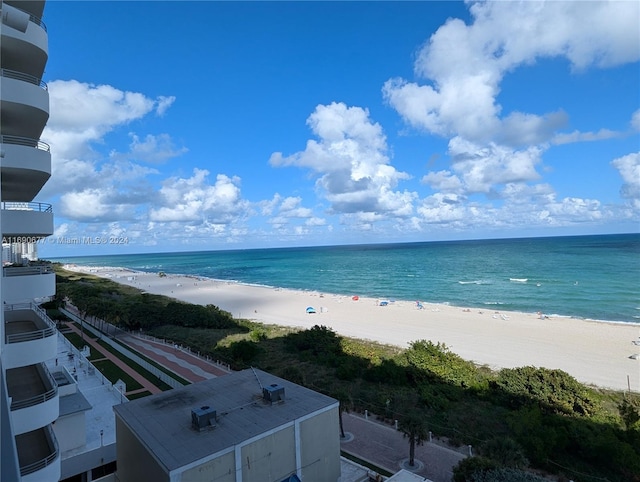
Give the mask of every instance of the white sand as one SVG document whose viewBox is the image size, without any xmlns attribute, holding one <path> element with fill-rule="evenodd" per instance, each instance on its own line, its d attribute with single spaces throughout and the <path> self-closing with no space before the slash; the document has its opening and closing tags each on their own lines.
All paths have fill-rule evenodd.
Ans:
<svg viewBox="0 0 640 482">
<path fill-rule="evenodd" d="M 532 366 L 562 369 L 584 383 L 615 389 L 640 391 L 640 359 L 629 358 L 640 352 L 640 346 L 632 343 L 639 340 L 640 326 L 627 323 L 612 323 L 561 317 L 541 318 L 538 314 L 472 309 L 423 302 L 424 309 L 418 309 L 415 302 L 397 301 L 381 307 L 376 299 L 364 298 L 354 301 L 351 296 L 341 296 L 316 292 L 279 289 L 184 276 L 170 275 L 166 277 L 119 268 L 90 268 L 73 265 L 64 268 L 110 278 L 119 283 L 136 287 L 150 293 L 163 295 L 197 304 L 213 304 L 239 318 L 251 319 L 262 323 L 307 328 L 317 324 L 326 326 L 345 336 L 405 347 L 412 341 L 423 339 L 440 342 L 465 359 L 494 368 Z M 308 306 L 315 307 L 316 314 L 305 313 Z"/>
</svg>

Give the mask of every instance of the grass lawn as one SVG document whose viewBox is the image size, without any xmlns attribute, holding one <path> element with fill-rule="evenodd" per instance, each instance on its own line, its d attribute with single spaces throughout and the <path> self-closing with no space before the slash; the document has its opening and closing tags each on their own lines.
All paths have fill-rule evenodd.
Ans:
<svg viewBox="0 0 640 482">
<path fill-rule="evenodd" d="M 149 358 L 128 345 L 123 344 L 116 340 L 112 340 L 138 355 L 139 357 L 147 362 L 161 371 L 184 385 L 188 385 L 192 383 L 181 377 L 164 366 Z"/>
<path fill-rule="evenodd" d="M 144 387 L 134 379 L 109 360 L 104 360 L 102 361 L 98 361 L 93 363 L 96 368 L 112 383 L 116 383 L 120 378 L 126 385 L 126 390 L 129 391 L 136 390 Z"/>
<path fill-rule="evenodd" d="M 78 349 L 82 350 L 84 346 L 89 345 L 88 341 L 89 337 L 86 333 L 83 340 L 81 336 L 74 332 L 67 332 L 62 334 Z"/>
<path fill-rule="evenodd" d="M 159 388 L 164 391 L 169 390 L 172 388 L 167 384 L 151 373 L 118 351 L 107 343 L 103 341 L 98 341 L 101 347 L 110 352 L 120 359 L 150 382 Z"/>
<path fill-rule="evenodd" d="M 129 400 L 133 400 L 151 395 L 151 392 L 147 391 L 143 391 L 135 394 L 127 395 L 127 397 Z"/>
</svg>

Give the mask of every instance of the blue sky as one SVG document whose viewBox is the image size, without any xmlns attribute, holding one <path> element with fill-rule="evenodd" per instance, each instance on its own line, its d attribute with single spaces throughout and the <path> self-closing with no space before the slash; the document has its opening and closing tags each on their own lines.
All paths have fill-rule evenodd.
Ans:
<svg viewBox="0 0 640 482">
<path fill-rule="evenodd" d="M 41 257 L 130 253 L 604 233 L 637 232 L 640 227 L 640 4 L 636 2 L 233 2 L 110 2 L 48 1 L 45 10 L 50 56 L 44 79 L 49 84 L 51 116 L 42 138 L 52 147 L 52 177 L 36 200 L 54 205 L 56 233 L 39 248 Z M 106 245 L 65 244 L 66 239 L 106 238 Z M 124 244 L 108 244 L 117 237 Z"/>
</svg>

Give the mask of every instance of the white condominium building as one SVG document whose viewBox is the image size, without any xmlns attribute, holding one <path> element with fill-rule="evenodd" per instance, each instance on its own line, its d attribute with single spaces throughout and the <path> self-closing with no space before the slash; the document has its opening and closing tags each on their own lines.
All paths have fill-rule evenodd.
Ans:
<svg viewBox="0 0 640 482">
<path fill-rule="evenodd" d="M 57 384 L 44 362 L 57 354 L 57 331 L 55 325 L 35 303 L 35 299 L 51 296 L 55 293 L 55 275 L 48 267 L 30 264 L 28 258 L 14 255 L 33 242 L 53 233 L 53 216 L 51 206 L 33 201 L 51 175 L 51 157 L 48 145 L 39 140 L 49 116 L 49 95 L 46 86 L 41 80 L 48 57 L 48 40 L 46 28 L 41 19 L 45 1 L 14 1 L 0 1 L 0 68 L 0 228 L 3 240 L 3 270 L 0 279 L 0 296 L 2 303 L 0 326 L 0 413 L 1 449 L 0 481 L 54 481 L 60 478 L 60 451 L 52 425 L 59 418 L 59 397 Z"/>
</svg>

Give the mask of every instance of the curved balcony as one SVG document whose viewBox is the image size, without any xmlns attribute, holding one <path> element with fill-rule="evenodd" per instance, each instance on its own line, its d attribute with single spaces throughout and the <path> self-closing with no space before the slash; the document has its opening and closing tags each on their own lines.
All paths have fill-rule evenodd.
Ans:
<svg viewBox="0 0 640 482">
<path fill-rule="evenodd" d="M 30 239 L 34 238 L 34 242 L 38 242 L 38 238 L 49 236 L 53 233 L 53 213 L 51 204 L 32 202 L 1 202 L 0 207 L 3 210 L 0 214 L 2 221 L 2 236 L 6 238 L 25 238 Z"/>
<path fill-rule="evenodd" d="M 2 159 L 2 174 L 1 179 L 2 199 L 12 201 L 31 201 L 38 193 L 51 176 L 51 154 L 49 145 L 37 139 L 14 136 L 0 136 L 0 159 Z"/>
<path fill-rule="evenodd" d="M 28 13 L 32 16 L 38 17 L 42 17 L 45 5 L 45 0 L 4 0 L 4 5 L 11 5 L 24 11 Z"/>
<path fill-rule="evenodd" d="M 54 323 L 41 308 L 32 303 L 22 303 L 20 304 L 6 304 L 4 316 L 5 320 L 5 345 L 3 350 L 6 354 L 5 365 L 7 369 L 21 367 L 41 363 L 56 356 L 57 352 L 57 331 Z"/>
<path fill-rule="evenodd" d="M 45 365 L 41 363 L 24 367 L 20 367 L 6 370 L 8 393 L 12 400 L 10 408 L 13 421 L 14 433 L 19 434 L 28 432 L 47 425 L 55 421 L 59 414 L 59 400 L 57 384 Z"/>
<path fill-rule="evenodd" d="M 49 481 L 59 480 L 61 472 L 60 465 L 60 455 L 56 438 L 50 425 L 40 429 L 18 435 L 15 437 L 22 482 Z"/>
<path fill-rule="evenodd" d="M 18 302 L 24 300 L 29 300 L 51 296 L 55 293 L 55 274 L 53 268 L 49 265 L 38 265 L 34 266 L 9 266 L 3 268 L 3 288 L 2 297 L 5 302 Z"/>
<path fill-rule="evenodd" d="M 35 5 L 31 5 L 28 1 L 15 3 L 11 7 L 5 0 L 3 7 L 2 24 L 0 45 L 3 67 L 39 77 L 43 74 L 48 57 L 48 38 L 46 26 L 41 19 L 42 9 Z"/>
<path fill-rule="evenodd" d="M 0 89 L 2 93 L 0 107 L 2 114 L 2 133 L 6 135 L 19 136 L 31 138 L 39 138 L 45 126 L 49 116 L 49 96 L 46 84 L 37 77 L 22 72 L 5 69 L 0 69 Z"/>
</svg>

